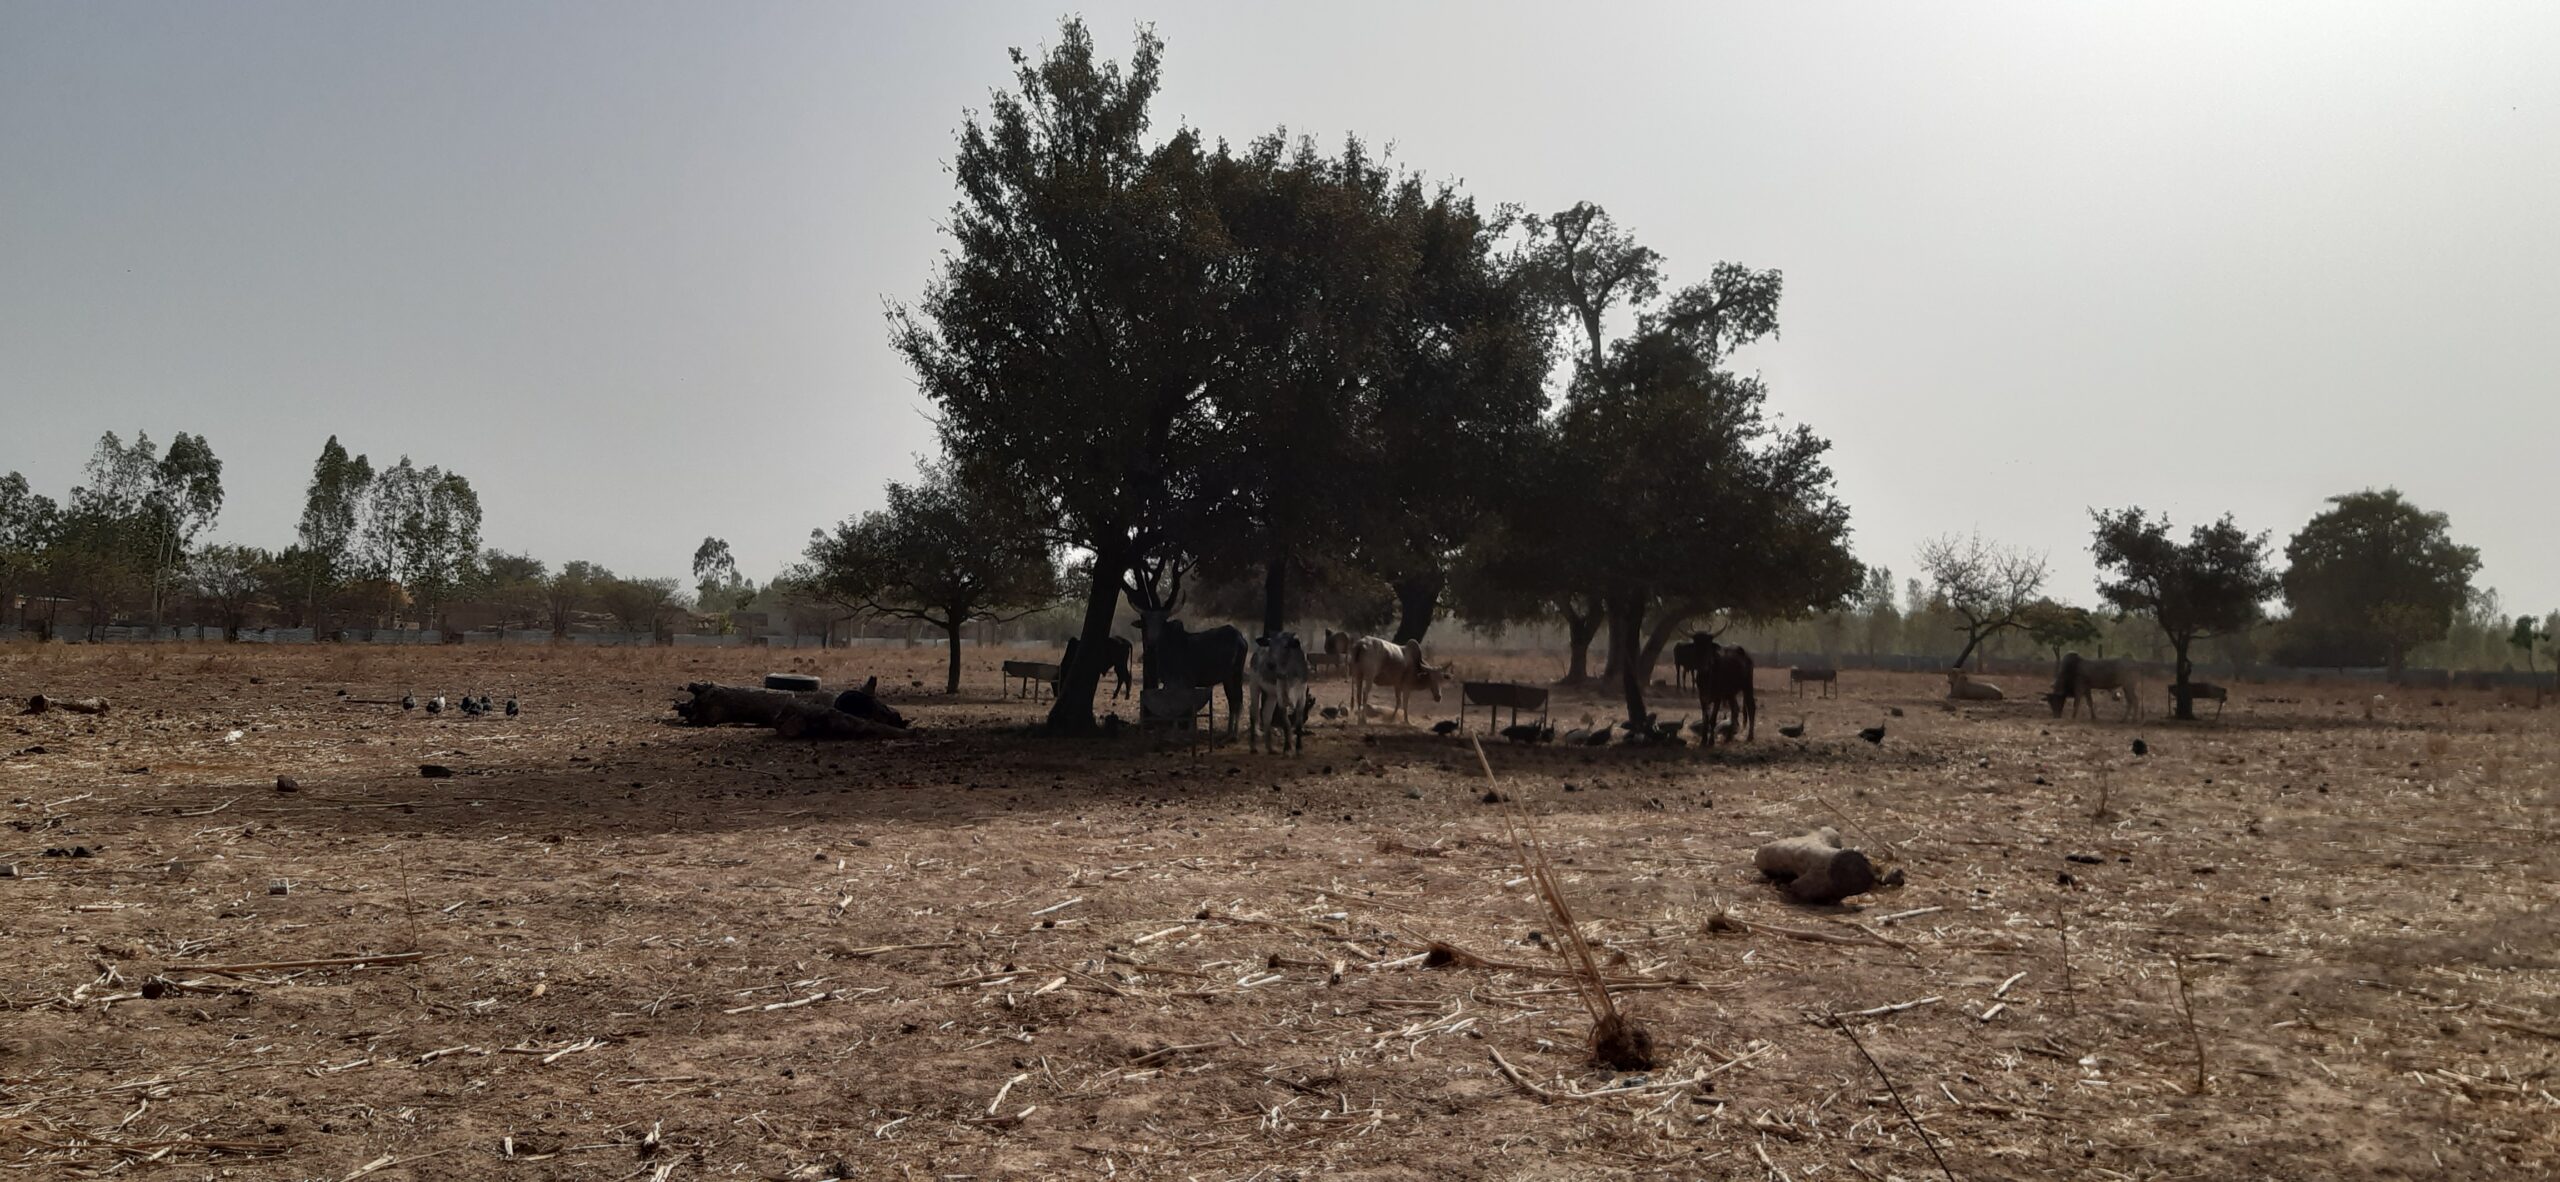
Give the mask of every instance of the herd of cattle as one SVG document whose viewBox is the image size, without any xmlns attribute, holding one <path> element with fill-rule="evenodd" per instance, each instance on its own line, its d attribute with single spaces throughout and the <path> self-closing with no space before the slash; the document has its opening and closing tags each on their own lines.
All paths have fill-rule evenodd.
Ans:
<svg viewBox="0 0 2560 1182">
<path fill-rule="evenodd" d="M 1424 691 L 1436 703 L 1458 679 L 1452 666 L 1431 664 L 1421 645 L 1325 629 L 1319 649 L 1312 653 L 1293 631 L 1249 639 L 1231 624 L 1193 632 L 1164 610 L 1146 610 L 1132 625 L 1143 637 L 1147 686 L 1135 692 L 1142 725 L 1187 724 L 1207 709 L 1214 719 L 1214 691 L 1224 690 L 1230 739 L 1242 729 L 1252 750 L 1300 751 L 1312 705 L 1310 685 L 1318 663 L 1344 669 L 1351 683 L 1350 716 L 1366 719 L 1373 712 L 1372 691 L 1382 689 L 1392 695 L 1387 717 L 1409 720 L 1411 695 Z M 1702 718 L 1691 729 L 1710 747 L 1718 737 L 1756 739 L 1756 668 L 1748 652 L 1702 632 L 1672 647 L 1675 679 L 1696 684 Z M 2056 717 L 2084 706 L 2096 718 L 2095 694 L 2105 691 L 2121 699 L 2128 719 L 2141 717 L 2139 667 L 2125 659 L 2087 659 L 2073 652 L 2059 662 L 2053 687 L 2044 697 Z M 1131 641 L 1113 636 L 1108 665 L 1116 677 L 1113 699 L 1132 693 Z M 2000 689 L 1950 669 L 1950 699 L 2001 701 Z M 1825 668 L 1791 668 L 1790 683 L 1819 683 L 1828 694 L 1837 681 L 1837 671 Z M 1007 674 L 1020 676 L 1035 671 L 1054 681 L 1061 667 L 1007 663 Z M 2227 696 L 2220 687 L 2191 682 L 2192 696 L 2222 702 Z M 1629 734 L 1656 732 L 1659 720 L 1642 719 Z M 1070 640 L 1063 664 L 1073 663 L 1076 642 Z"/>
</svg>

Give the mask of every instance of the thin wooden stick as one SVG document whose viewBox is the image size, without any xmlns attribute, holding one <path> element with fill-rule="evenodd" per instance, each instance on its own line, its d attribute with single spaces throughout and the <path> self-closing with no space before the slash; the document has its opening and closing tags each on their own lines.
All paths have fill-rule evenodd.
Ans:
<svg viewBox="0 0 2560 1182">
<path fill-rule="evenodd" d="M 1890 1095 L 1906 1120 L 1919 1135 L 1949 1182 L 1955 1182 L 1955 1177 L 1926 1129 L 1911 1112 L 1888 1074 L 1867 1050 L 1850 1025 L 1835 1014 L 1831 1023 L 1844 1034 L 1885 1084 Z"/>
<path fill-rule="evenodd" d="M 2067 918 L 2061 903 L 2058 899 L 2055 905 L 2057 930 L 2060 942 L 2062 983 L 2066 1001 L 2066 1016 L 2076 1017 L 2076 999 L 2074 993 L 2069 954 Z"/>
<path fill-rule="evenodd" d="M 1932 995 L 1906 1002 L 1886 1005 L 1843 1014 L 1835 1013 L 1828 1015 L 1834 1020 L 1842 1018 L 1873 1017 L 1902 1012 L 1926 1005 L 1941 1002 L 1942 996 Z"/>
<path fill-rule="evenodd" d="M 1813 797 L 1829 812 L 1856 831 L 1874 841 L 1898 861 L 1907 861 L 1904 855 L 1890 843 L 1850 818 L 1841 810 L 1834 806 L 1817 791 Z"/>
<path fill-rule="evenodd" d="M 165 971 L 213 973 L 231 975 L 245 972 L 258 971 L 401 964 L 422 960 L 433 954 L 425 951 L 405 952 L 306 960 L 206 965 L 174 963 Z"/>
<path fill-rule="evenodd" d="M 2170 957 L 2175 975 L 2182 1014 L 2190 1038 L 2194 1056 L 2195 1078 L 2195 1095 L 2205 1095 L 2208 1090 L 2205 1050 L 2199 1027 L 2196 1022 L 2183 959 L 2172 952 Z"/>
<path fill-rule="evenodd" d="M 1492 1060 L 1503 1075 L 1518 1087 L 1545 1102 L 1552 1102 L 1557 1098 L 1555 1094 L 1527 1080 L 1500 1052 L 1498 1048 L 1489 1048 Z"/>
</svg>

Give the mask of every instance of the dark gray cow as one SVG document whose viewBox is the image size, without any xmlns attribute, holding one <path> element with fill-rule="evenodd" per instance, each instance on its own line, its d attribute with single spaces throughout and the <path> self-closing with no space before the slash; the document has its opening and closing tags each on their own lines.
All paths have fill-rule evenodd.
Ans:
<svg viewBox="0 0 2560 1182">
<path fill-rule="evenodd" d="M 1231 624 L 1193 633 L 1162 609 L 1144 610 L 1136 624 L 1144 637 L 1146 677 L 1150 683 L 1204 688 L 1223 686 L 1229 706 L 1229 737 L 1236 735 L 1243 704 L 1243 689 L 1250 646 L 1242 632 Z"/>
</svg>

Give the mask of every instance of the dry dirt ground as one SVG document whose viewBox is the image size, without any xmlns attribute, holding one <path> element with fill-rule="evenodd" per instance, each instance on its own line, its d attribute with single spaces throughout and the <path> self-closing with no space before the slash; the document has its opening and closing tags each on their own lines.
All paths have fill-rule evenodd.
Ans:
<svg viewBox="0 0 2560 1182">
<path fill-rule="evenodd" d="M 1833 701 L 1766 692 L 1757 740 L 1720 751 L 1487 747 L 1663 1061 L 1634 1075 L 1597 1070 L 1544 913 L 1467 745 L 1412 725 L 1323 723 L 1298 757 L 1032 737 L 1038 706 L 999 697 L 989 653 L 957 702 L 930 692 L 941 652 L 310 650 L 0 647 L 0 697 L 107 695 L 108 715 L 1 713 L 0 1170 L 28 1178 L 448 1179 L 937 1178 L 1940 1178 L 1966 1178 L 2506 1178 L 2547 1176 L 2560 1152 L 2560 972 L 2555 972 L 2555 710 L 2470 696 L 2392 698 L 2368 721 L 2361 691 L 2244 685 L 2218 725 L 2053 721 L 2036 699 L 1950 709 L 1930 678 L 1850 674 Z M 842 685 L 875 673 L 924 730 L 912 741 L 815 745 L 669 723 L 679 682 L 797 668 Z M 1749 871 L 1752 846 L 1811 824 L 1834 823 L 1909 881 L 1835 909 L 1788 906 Z M 383 704 L 407 692 L 521 694 L 522 717 L 432 717 Z M 1429 940 L 1496 964 L 1427 967 Z M 1554 660 L 1521 656 L 1511 673 L 1552 676 Z"/>
</svg>

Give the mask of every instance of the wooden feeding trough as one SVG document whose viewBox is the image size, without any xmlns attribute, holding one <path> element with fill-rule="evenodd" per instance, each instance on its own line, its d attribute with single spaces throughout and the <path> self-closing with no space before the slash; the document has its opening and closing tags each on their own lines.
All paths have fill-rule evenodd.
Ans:
<svg viewBox="0 0 2560 1182">
<path fill-rule="evenodd" d="M 1809 682 L 1820 683 L 1822 688 L 1821 697 L 1834 697 L 1838 674 L 1837 668 L 1793 667 L 1788 671 L 1791 690 L 1800 696 L 1803 692 L 1803 684 Z"/>
<path fill-rule="evenodd" d="M 1006 660 L 1000 665 L 1007 691 L 1013 690 L 1016 678 L 1021 681 L 1021 692 L 1017 696 L 1032 696 L 1034 684 L 1049 687 L 1052 693 L 1061 675 L 1061 665 L 1054 663 Z"/>
<path fill-rule="evenodd" d="M 1538 723 L 1543 726 L 1547 720 L 1550 693 L 1547 687 L 1513 683 L 1468 681 L 1462 683 L 1461 725 L 1464 726 L 1468 707 L 1483 706 L 1487 708 L 1487 732 L 1492 733 L 1498 720 L 1496 711 L 1503 708 L 1511 709 L 1511 725 L 1518 725 L 1523 710 L 1536 710 Z"/>
</svg>

